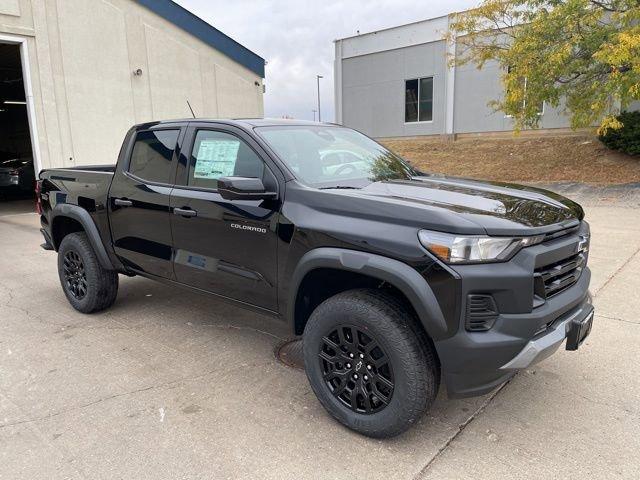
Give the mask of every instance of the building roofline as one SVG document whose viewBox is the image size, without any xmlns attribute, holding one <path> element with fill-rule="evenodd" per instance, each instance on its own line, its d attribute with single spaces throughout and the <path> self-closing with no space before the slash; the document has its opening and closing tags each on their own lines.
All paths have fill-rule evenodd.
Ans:
<svg viewBox="0 0 640 480">
<path fill-rule="evenodd" d="M 384 28 L 377 30 L 349 36 L 345 37 L 338 38 L 333 41 L 335 43 L 340 41 L 345 40 L 362 37 L 396 29 L 427 22 L 444 18 L 445 18 L 456 14 L 460 12 L 451 12 L 451 13 L 429 18 L 416 21 L 394 26 Z"/>
<path fill-rule="evenodd" d="M 188 10 L 171 0 L 135 0 L 140 4 L 166 20 L 174 24 L 258 75 L 263 79 L 265 76 L 265 60 L 261 57 L 208 23 Z"/>
</svg>

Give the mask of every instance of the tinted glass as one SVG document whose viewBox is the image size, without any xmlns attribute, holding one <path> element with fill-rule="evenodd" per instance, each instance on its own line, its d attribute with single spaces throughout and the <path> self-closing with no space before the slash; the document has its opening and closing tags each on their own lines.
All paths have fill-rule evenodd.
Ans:
<svg viewBox="0 0 640 480">
<path fill-rule="evenodd" d="M 171 184 L 173 183 L 174 168 L 173 155 L 177 142 L 179 130 L 161 130 L 157 131 L 151 131 L 139 132 L 137 135 L 130 161 L 129 172 L 137 177 L 148 181 Z"/>
<path fill-rule="evenodd" d="M 416 79 L 414 80 L 407 80 L 405 83 L 405 122 L 414 122 L 418 120 L 418 80 Z"/>
<path fill-rule="evenodd" d="M 433 77 L 420 79 L 419 96 L 419 121 L 432 121 L 433 101 Z"/>
<path fill-rule="evenodd" d="M 387 180 L 406 179 L 420 174 L 399 157 L 371 139 L 353 130 L 347 128 L 327 126 L 258 127 L 256 130 L 297 177 L 307 184 L 316 187 L 324 187 L 347 186 L 357 188 L 363 187 L 373 182 Z"/>
<path fill-rule="evenodd" d="M 201 130 L 197 132 L 191 157 L 191 164 L 189 173 L 188 186 L 216 189 L 219 177 L 231 176 L 263 178 L 265 166 L 261 158 L 243 141 L 234 135 L 217 131 Z"/>
</svg>

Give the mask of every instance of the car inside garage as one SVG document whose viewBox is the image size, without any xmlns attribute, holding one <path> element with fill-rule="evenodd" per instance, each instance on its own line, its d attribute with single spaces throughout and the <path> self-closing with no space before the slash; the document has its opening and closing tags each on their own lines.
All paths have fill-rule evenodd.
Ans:
<svg viewBox="0 0 640 480">
<path fill-rule="evenodd" d="M 35 173 L 25 92 L 20 49 L 19 45 L 0 43 L 0 212 L 7 213 L 17 213 L 33 210 L 33 204 Z"/>
</svg>

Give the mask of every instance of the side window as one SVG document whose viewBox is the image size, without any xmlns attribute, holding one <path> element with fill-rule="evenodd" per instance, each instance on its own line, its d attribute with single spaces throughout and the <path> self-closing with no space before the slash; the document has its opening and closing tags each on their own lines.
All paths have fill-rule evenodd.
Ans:
<svg viewBox="0 0 640 480">
<path fill-rule="evenodd" d="M 129 167 L 129 172 L 139 178 L 150 181 L 169 184 L 173 183 L 173 177 L 174 169 L 173 156 L 179 134 L 179 130 L 159 130 L 155 131 L 144 131 L 137 134 L 136 139 L 131 156 Z"/>
<path fill-rule="evenodd" d="M 196 135 L 191 156 L 191 165 L 189 171 L 188 185 L 216 190 L 219 177 L 232 176 L 263 178 L 265 167 L 263 160 L 241 139 L 233 135 L 223 132 L 207 130 L 199 130 Z"/>
</svg>

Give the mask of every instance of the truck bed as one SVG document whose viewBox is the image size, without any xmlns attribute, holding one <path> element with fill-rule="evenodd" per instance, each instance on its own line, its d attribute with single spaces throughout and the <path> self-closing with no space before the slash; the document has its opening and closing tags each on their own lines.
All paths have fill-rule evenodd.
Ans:
<svg viewBox="0 0 640 480">
<path fill-rule="evenodd" d="M 99 166 L 86 166 L 46 169 L 40 172 L 39 178 L 42 182 L 42 193 L 57 192 L 53 198 L 46 197 L 52 209 L 59 203 L 68 203 L 81 206 L 92 213 L 107 205 L 107 196 L 115 170 L 115 165 L 101 165 Z"/>
<path fill-rule="evenodd" d="M 45 171 L 60 171 L 65 170 L 74 171 L 97 172 L 101 172 L 114 173 L 116 168 L 115 163 L 110 165 L 93 165 L 70 167 L 49 169 L 45 169 Z"/>
</svg>

